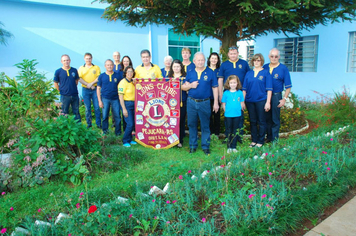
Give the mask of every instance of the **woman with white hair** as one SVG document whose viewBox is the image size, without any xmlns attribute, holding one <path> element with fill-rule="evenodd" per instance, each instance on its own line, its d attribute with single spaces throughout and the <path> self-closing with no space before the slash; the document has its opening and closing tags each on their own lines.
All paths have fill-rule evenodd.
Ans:
<svg viewBox="0 0 356 236">
<path fill-rule="evenodd" d="M 173 58 L 172 57 L 168 55 L 168 57 L 167 55 L 164 59 L 164 63 L 165 67 L 161 69 L 162 74 L 163 78 L 168 78 L 169 70 L 170 72 L 171 65 L 173 61 Z"/>
</svg>

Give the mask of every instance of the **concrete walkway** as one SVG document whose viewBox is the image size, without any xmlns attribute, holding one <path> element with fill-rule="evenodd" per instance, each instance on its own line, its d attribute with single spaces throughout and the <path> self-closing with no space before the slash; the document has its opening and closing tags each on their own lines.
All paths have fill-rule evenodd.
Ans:
<svg viewBox="0 0 356 236">
<path fill-rule="evenodd" d="M 319 235 L 328 236 L 356 236 L 356 197 L 355 197 L 349 201 L 345 204 L 339 209 L 303 236 L 321 236 Z"/>
</svg>

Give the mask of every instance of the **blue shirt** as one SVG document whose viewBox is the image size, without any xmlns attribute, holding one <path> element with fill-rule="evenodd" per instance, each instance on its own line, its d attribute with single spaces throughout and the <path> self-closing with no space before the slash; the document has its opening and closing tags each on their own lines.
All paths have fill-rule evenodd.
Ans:
<svg viewBox="0 0 356 236">
<path fill-rule="evenodd" d="M 188 92 L 188 96 L 193 98 L 196 99 L 203 99 L 210 98 L 212 95 L 212 87 L 218 87 L 218 83 L 217 80 L 216 75 L 213 70 L 207 67 L 205 67 L 205 68 L 202 72 L 198 74 L 199 73 L 195 69 L 187 72 L 186 79 L 189 83 L 191 83 L 197 80 L 199 84 L 198 84 L 197 88 L 191 88 Z"/>
<path fill-rule="evenodd" d="M 286 90 L 287 88 L 291 88 L 292 86 L 290 75 L 288 68 L 283 64 L 279 64 L 278 66 L 274 68 L 271 74 L 272 76 L 273 89 L 273 93 L 283 92 L 285 86 Z M 271 64 L 267 64 L 262 67 L 270 72 L 270 68 L 269 65 Z"/>
<path fill-rule="evenodd" d="M 213 69 L 215 70 L 212 69 L 214 71 L 216 75 L 217 79 L 218 77 L 218 73 L 219 75 L 220 68 L 216 68 L 218 69 Z M 214 99 L 213 94 L 212 94 L 210 98 L 213 99 Z M 209 66 L 210 70 L 211 68 Z"/>
<path fill-rule="evenodd" d="M 169 73 L 169 71 L 166 71 L 165 68 L 162 68 L 161 71 L 163 78 L 167 78 Z"/>
<path fill-rule="evenodd" d="M 79 80 L 79 76 L 77 70 L 77 69 L 71 67 L 69 70 L 65 70 L 62 68 L 60 68 L 55 71 L 54 78 L 54 82 L 60 83 L 59 84 L 59 86 L 60 94 L 66 96 L 77 96 L 78 94 L 77 84 L 76 81 Z"/>
<path fill-rule="evenodd" d="M 243 94 L 241 90 L 240 90 L 233 92 L 227 90 L 223 93 L 222 102 L 223 103 L 225 103 L 225 114 L 224 112 L 225 117 L 240 117 L 241 115 L 241 102 L 245 101 L 244 100 Z"/>
<path fill-rule="evenodd" d="M 185 72 L 188 72 L 195 69 L 195 64 L 191 62 L 189 65 L 184 65 Z"/>
<path fill-rule="evenodd" d="M 117 73 L 119 73 L 120 70 L 121 72 L 121 64 L 119 63 L 120 64 L 115 65 L 117 64 L 114 64 L 113 71 Z"/>
<path fill-rule="evenodd" d="M 101 93 L 102 97 L 108 99 L 112 100 L 116 100 L 119 99 L 118 94 L 118 85 L 122 78 L 123 77 L 119 74 L 115 72 L 111 75 L 106 74 L 106 72 L 99 75 L 97 85 L 101 87 Z"/>
<path fill-rule="evenodd" d="M 269 71 L 264 69 L 264 70 L 259 71 L 256 77 L 254 77 L 254 71 L 252 70 L 246 73 L 246 75 L 244 79 L 244 83 L 242 89 L 242 90 L 246 91 L 246 95 L 245 100 L 247 102 L 259 102 L 267 99 L 267 91 L 272 91 L 272 77 L 269 72 Z"/>
<path fill-rule="evenodd" d="M 244 79 L 247 72 L 250 71 L 249 65 L 248 64 L 245 60 L 239 59 L 239 60 L 235 62 L 231 62 L 230 60 L 223 62 L 220 68 L 220 70 L 218 76 L 219 78 L 223 78 L 223 83 L 224 85 L 227 79 L 230 75 L 237 75 L 242 85 L 244 83 Z"/>
</svg>

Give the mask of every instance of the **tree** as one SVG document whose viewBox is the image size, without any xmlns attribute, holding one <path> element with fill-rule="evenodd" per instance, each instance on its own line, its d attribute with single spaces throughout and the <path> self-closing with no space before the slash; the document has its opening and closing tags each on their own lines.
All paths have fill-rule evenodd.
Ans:
<svg viewBox="0 0 356 236">
<path fill-rule="evenodd" d="M 350 0 L 246 0 L 239 1 L 237 0 L 173 0 L 169 1 L 165 0 L 96 0 L 102 2 L 111 4 L 105 11 L 103 17 L 109 20 L 121 20 L 131 26 L 145 26 L 151 23 L 172 25 L 175 33 L 181 33 L 189 35 L 194 33 L 208 37 L 211 36 L 221 41 L 223 49 L 236 44 L 238 40 L 249 39 L 272 32 L 277 33 L 293 33 L 298 35 L 304 29 L 312 29 L 317 25 L 337 22 L 346 20 L 350 21 L 355 20 L 356 1 Z"/>
<path fill-rule="evenodd" d="M 0 22 L 0 44 L 7 45 L 7 40 L 8 38 L 12 38 L 13 36 L 10 32 L 5 30 L 5 29 L 2 28 L 2 26 L 4 26 L 2 22 Z"/>
</svg>

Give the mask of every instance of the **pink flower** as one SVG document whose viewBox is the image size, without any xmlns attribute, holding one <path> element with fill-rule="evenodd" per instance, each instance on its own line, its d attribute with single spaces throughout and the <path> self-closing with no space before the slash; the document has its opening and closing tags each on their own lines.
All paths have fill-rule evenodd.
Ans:
<svg viewBox="0 0 356 236">
<path fill-rule="evenodd" d="M 173 200 L 172 202 L 173 204 L 177 202 L 177 200 Z"/>
<path fill-rule="evenodd" d="M 208 173 L 211 171 L 207 170 L 207 174 Z"/>
<path fill-rule="evenodd" d="M 77 203 L 76 206 L 77 209 L 81 208 L 80 207 L 80 203 Z"/>
<path fill-rule="evenodd" d="M 265 198 L 266 196 L 266 194 L 263 194 L 261 198 Z"/>
<path fill-rule="evenodd" d="M 269 207 L 271 205 L 267 204 L 266 203 L 266 207 Z"/>
<path fill-rule="evenodd" d="M 79 198 L 82 198 L 82 196 L 79 196 Z"/>
<path fill-rule="evenodd" d="M 165 202 L 168 204 L 170 204 L 170 201 L 168 200 Z"/>
<path fill-rule="evenodd" d="M 235 178 L 233 178 L 233 181 L 235 181 Z"/>
<path fill-rule="evenodd" d="M 182 181 L 183 177 L 182 175 L 181 175 L 179 175 L 179 179 L 181 179 Z"/>
<path fill-rule="evenodd" d="M 270 188 L 274 187 L 272 186 L 274 185 L 269 185 Z"/>
<path fill-rule="evenodd" d="M 5 228 L 1 229 L 1 234 L 5 234 L 7 230 L 8 229 Z"/>
<path fill-rule="evenodd" d="M 149 187 L 151 188 L 155 187 L 153 186 Z"/>
<path fill-rule="evenodd" d="M 327 167 L 328 172 L 330 169 L 330 167 Z"/>
<path fill-rule="evenodd" d="M 330 138 L 331 141 L 333 141 L 333 138 Z"/>
<path fill-rule="evenodd" d="M 327 161 L 326 163 L 325 161 L 325 165 L 328 165 Z"/>
<path fill-rule="evenodd" d="M 154 219 L 157 219 L 157 216 L 155 216 Z"/>
<path fill-rule="evenodd" d="M 41 212 L 41 208 L 40 208 L 36 211 Z"/>
<path fill-rule="evenodd" d="M 133 215 L 131 214 L 130 213 L 129 218 L 132 218 Z"/>
<path fill-rule="evenodd" d="M 241 176 L 244 176 L 244 173 L 241 173 Z"/>
<path fill-rule="evenodd" d="M 10 207 L 10 211 L 13 211 L 15 209 L 12 207 Z"/>
<path fill-rule="evenodd" d="M 222 202 L 221 205 L 223 206 L 227 203 L 224 202 Z"/>
<path fill-rule="evenodd" d="M 223 160 L 225 157 L 226 156 L 222 156 L 221 160 Z"/>
<path fill-rule="evenodd" d="M 266 156 L 268 156 L 268 153 L 265 153 Z"/>
<path fill-rule="evenodd" d="M 152 202 L 155 202 L 155 199 L 153 199 Z"/>
<path fill-rule="evenodd" d="M 166 224 L 170 224 L 170 221 L 167 221 Z"/>
<path fill-rule="evenodd" d="M 267 174 L 272 175 L 272 173 L 270 172 Z"/>
<path fill-rule="evenodd" d="M 205 223 L 206 222 L 206 218 L 202 218 L 202 222 Z"/>
<path fill-rule="evenodd" d="M 7 193 L 3 192 L 2 191 L 1 195 L 5 195 Z"/>
<path fill-rule="evenodd" d="M 189 170 L 188 173 L 191 173 L 191 170 Z"/>
<path fill-rule="evenodd" d="M 254 194 L 250 194 L 249 197 L 250 199 L 256 195 Z"/>
<path fill-rule="evenodd" d="M 84 195 L 83 191 L 82 193 L 81 191 L 80 196 Z"/>
<path fill-rule="evenodd" d="M 71 236 L 71 234 L 68 234 L 68 236 Z"/>
<path fill-rule="evenodd" d="M 226 165 L 221 165 L 222 168 L 226 167 L 224 166 Z"/>
<path fill-rule="evenodd" d="M 317 148 L 314 148 L 315 151 Z"/>
</svg>

